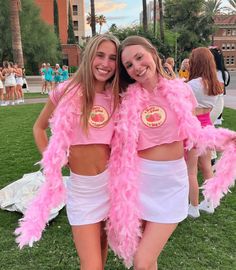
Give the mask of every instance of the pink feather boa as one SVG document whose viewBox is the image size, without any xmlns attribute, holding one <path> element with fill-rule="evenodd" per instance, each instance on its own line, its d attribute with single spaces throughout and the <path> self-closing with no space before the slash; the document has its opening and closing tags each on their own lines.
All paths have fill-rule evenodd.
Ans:
<svg viewBox="0 0 236 270">
<path fill-rule="evenodd" d="M 123 259 L 126 266 L 130 267 L 141 236 L 140 210 L 139 206 L 138 193 L 139 186 L 138 179 L 138 170 L 137 147 L 139 132 L 139 126 L 138 128 L 141 104 L 147 100 L 148 94 L 137 82 L 129 86 L 122 102 L 119 115 L 119 120 L 117 125 L 114 139 L 112 145 L 112 150 L 109 168 L 111 174 L 109 187 L 111 196 L 110 201 L 111 205 L 107 224 L 109 244 L 117 255 Z M 202 128 L 197 118 L 192 114 L 193 108 L 190 98 L 191 92 L 187 85 L 180 80 L 168 80 L 160 77 L 158 87 L 155 91 L 160 91 L 162 95 L 166 98 L 171 107 L 176 113 L 179 123 L 179 128 L 178 132 L 186 137 L 186 148 L 190 149 L 194 146 L 199 150 L 199 154 L 209 148 L 217 148 L 225 151 L 220 162 L 218 163 L 216 177 L 206 183 L 204 193 L 206 197 L 214 201 L 215 206 L 226 190 L 230 184 L 231 186 L 236 175 L 232 164 L 231 166 L 229 160 L 233 157 L 233 161 L 236 162 L 236 153 L 234 144 L 227 144 L 227 142 L 236 136 L 235 132 L 224 129 L 216 129 L 213 127 Z M 227 162 L 226 167 L 224 162 Z"/>
<path fill-rule="evenodd" d="M 75 122 L 75 116 L 74 112 L 79 109 L 79 93 L 78 95 L 79 88 L 75 87 L 61 99 L 50 122 L 52 134 L 47 149 L 44 151 L 42 160 L 40 161 L 45 177 L 45 182 L 40 189 L 38 194 L 29 205 L 23 217 L 19 222 L 19 227 L 15 230 L 15 234 L 18 235 L 16 240 L 21 248 L 25 245 L 32 246 L 34 241 L 38 241 L 42 237 L 42 232 L 45 228 L 50 214 L 50 210 L 65 202 L 65 189 L 63 183 L 61 170 L 64 165 L 67 164 L 67 152 L 70 145 L 73 126 Z"/>
</svg>

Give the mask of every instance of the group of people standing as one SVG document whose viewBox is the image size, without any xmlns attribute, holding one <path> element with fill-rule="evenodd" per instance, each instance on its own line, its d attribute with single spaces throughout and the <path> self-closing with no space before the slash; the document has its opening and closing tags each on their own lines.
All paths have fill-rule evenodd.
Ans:
<svg viewBox="0 0 236 270">
<path fill-rule="evenodd" d="M 175 230 L 179 222 L 183 221 L 189 214 L 189 200 L 194 207 L 198 205 L 197 173 L 198 148 L 205 151 L 201 158 L 201 168 L 209 166 L 208 153 L 208 146 L 217 147 L 221 144 L 221 151 L 228 145 L 235 147 L 236 133 L 224 130 L 224 136 L 218 137 L 219 132 L 212 127 L 210 140 L 202 126 L 211 125 L 209 113 L 217 98 L 223 91 L 216 74 L 216 67 L 213 56 L 208 48 L 197 48 L 192 51 L 189 61 L 189 82 L 172 78 L 164 69 L 156 49 L 147 39 L 139 36 L 129 36 L 121 44 L 114 35 L 105 34 L 92 37 L 85 49 L 82 60 L 78 70 L 71 79 L 58 85 L 49 95 L 48 101 L 38 118 L 33 129 L 36 144 L 43 157 L 41 161 L 45 177 L 45 183 L 36 197 L 29 206 L 15 233 L 20 247 L 40 239 L 42 232 L 46 225 L 50 209 L 56 206 L 66 199 L 67 213 L 82 270 L 103 269 L 106 263 L 108 243 L 113 250 L 124 262 L 127 267 L 134 265 L 134 269 L 156 270 L 158 258 L 169 238 Z M 61 169 L 64 165 L 70 167 L 70 178 L 65 189 L 62 181 Z M 52 134 L 49 142 L 46 131 L 50 122 Z M 212 172 L 204 174 L 205 180 L 212 177 Z"/>
<path fill-rule="evenodd" d="M 0 106 L 14 105 L 17 104 L 24 103 L 24 93 L 22 88 L 24 84 L 25 84 L 27 88 L 27 83 L 25 77 L 25 69 L 21 67 L 19 67 L 17 63 L 13 64 L 13 62 L 4 61 L 3 66 L 0 70 Z M 5 92 L 4 90 L 5 87 Z"/>
<path fill-rule="evenodd" d="M 60 83 L 65 81 L 68 80 L 69 76 L 68 70 L 68 66 L 64 65 L 63 64 L 62 69 L 59 64 L 56 64 L 55 67 L 51 67 L 50 63 L 43 63 L 40 69 L 40 74 L 42 79 L 42 83 L 41 94 L 46 94 L 50 92 L 53 89 Z"/>
</svg>

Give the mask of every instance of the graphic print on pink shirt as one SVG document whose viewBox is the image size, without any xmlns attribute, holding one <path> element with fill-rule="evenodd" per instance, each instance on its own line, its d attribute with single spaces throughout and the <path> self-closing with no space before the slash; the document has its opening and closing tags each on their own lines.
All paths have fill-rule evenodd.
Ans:
<svg viewBox="0 0 236 270">
<path fill-rule="evenodd" d="M 149 106 L 145 109 L 143 111 L 141 115 L 142 120 L 144 124 L 148 127 L 153 128 L 159 127 L 165 122 L 166 118 L 166 114 L 165 110 L 158 106 L 152 105 L 150 106 Z"/>
<path fill-rule="evenodd" d="M 89 119 L 89 123 L 92 127 L 99 128 L 100 128 L 106 125 L 109 117 L 108 113 L 104 107 L 98 105 L 94 105 L 96 106 L 93 106 Z"/>
</svg>

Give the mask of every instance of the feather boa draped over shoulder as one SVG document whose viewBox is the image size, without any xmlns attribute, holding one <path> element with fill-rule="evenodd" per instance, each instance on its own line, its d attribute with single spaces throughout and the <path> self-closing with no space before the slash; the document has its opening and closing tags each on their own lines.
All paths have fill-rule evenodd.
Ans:
<svg viewBox="0 0 236 270">
<path fill-rule="evenodd" d="M 51 209 L 61 204 L 65 201 L 65 189 L 63 183 L 61 170 L 63 166 L 67 164 L 67 152 L 70 145 L 72 132 L 75 121 L 76 111 L 80 111 L 80 102 L 79 98 L 80 94 L 80 89 L 79 86 L 72 89 L 62 97 L 54 112 L 53 116 L 50 121 L 50 125 L 52 134 L 47 147 L 43 154 L 43 157 L 40 163 L 43 169 L 45 180 L 37 195 L 29 205 L 23 217 L 19 222 L 19 227 L 15 230 L 15 234 L 18 235 L 16 240 L 21 248 L 25 245 L 32 246 L 34 241 L 38 241 L 41 237 L 43 231 L 47 223 Z"/>
<path fill-rule="evenodd" d="M 148 98 L 148 92 L 136 82 L 128 87 L 127 91 L 124 95 L 120 109 L 118 122 L 113 142 L 109 168 L 110 170 L 110 181 L 109 185 L 110 193 L 110 210 L 107 223 L 108 237 L 109 244 L 116 254 L 123 259 L 126 266 L 130 267 L 141 236 L 141 229 L 140 212 L 138 196 L 139 183 L 138 182 L 138 168 L 137 145 L 139 134 L 139 129 L 138 125 L 139 121 L 141 106 Z M 193 114 L 193 106 L 190 101 L 192 93 L 187 84 L 178 79 L 172 80 L 168 80 L 160 77 L 156 91 L 160 91 L 161 95 L 165 97 L 177 116 L 179 124 L 179 130 L 175 131 L 185 136 L 186 140 L 186 147 L 189 151 L 194 145 L 198 150 L 199 154 L 203 153 L 207 148 L 218 149 L 224 150 L 221 160 L 218 162 L 216 176 L 206 183 L 204 192 L 205 196 L 213 201 L 215 205 L 218 205 L 220 199 L 227 190 L 229 186 L 233 184 L 236 173 L 235 169 L 236 155 L 235 145 L 228 142 L 236 137 L 236 133 L 226 129 L 215 129 L 212 125 L 202 129 L 199 121 Z"/>
</svg>

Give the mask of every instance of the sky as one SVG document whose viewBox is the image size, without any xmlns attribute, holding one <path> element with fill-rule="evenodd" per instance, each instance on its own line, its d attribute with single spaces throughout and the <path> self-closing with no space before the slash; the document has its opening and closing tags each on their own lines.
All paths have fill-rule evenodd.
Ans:
<svg viewBox="0 0 236 270">
<path fill-rule="evenodd" d="M 136 24 L 139 24 L 139 15 L 142 10 L 142 1 L 140 0 L 95 0 L 95 6 L 96 14 L 99 15 L 103 15 L 106 17 L 107 21 L 106 25 L 102 26 L 102 32 L 106 31 L 113 23 L 117 25 L 117 27 L 124 27 Z M 85 3 L 86 10 L 86 14 L 90 11 L 89 0 L 86 0 Z M 87 35 L 91 35 L 91 31 L 89 25 L 86 24 L 86 33 Z M 227 0 L 222 0 L 223 6 L 227 6 Z M 99 27 L 97 24 L 97 31 L 99 31 Z M 149 1 L 147 0 L 147 4 Z"/>
</svg>

